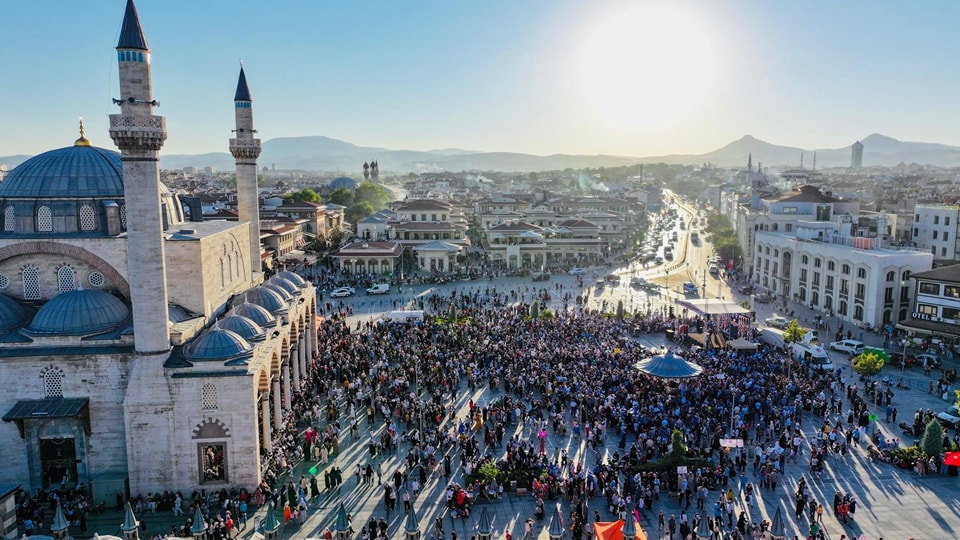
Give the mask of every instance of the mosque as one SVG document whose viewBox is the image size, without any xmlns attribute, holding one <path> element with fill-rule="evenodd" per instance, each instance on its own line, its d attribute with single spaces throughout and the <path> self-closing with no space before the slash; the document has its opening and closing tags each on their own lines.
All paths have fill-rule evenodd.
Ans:
<svg viewBox="0 0 960 540">
<path fill-rule="evenodd" d="M 98 500 L 112 501 L 119 490 L 133 495 L 159 491 L 255 487 L 261 479 L 263 461 L 271 449 L 271 434 L 282 428 L 286 411 L 317 350 L 315 289 L 294 273 L 284 271 L 265 281 L 261 270 L 256 172 L 261 146 L 253 126 L 252 99 L 242 66 L 234 99 L 236 126 L 228 147 L 236 161 L 239 221 L 197 221 L 159 180 L 159 152 L 167 136 L 164 117 L 153 114 L 158 103 L 152 95 L 150 52 L 133 0 L 128 0 L 117 47 L 120 88 L 117 113 L 109 116 L 109 134 L 120 153 L 95 146 L 82 131 L 74 145 L 42 153 L 20 164 L 0 185 L 0 374 L 9 387 L 0 397 L 0 455 L 5 456 L 0 483 L 21 485 L 27 490 L 84 484 Z"/>
</svg>

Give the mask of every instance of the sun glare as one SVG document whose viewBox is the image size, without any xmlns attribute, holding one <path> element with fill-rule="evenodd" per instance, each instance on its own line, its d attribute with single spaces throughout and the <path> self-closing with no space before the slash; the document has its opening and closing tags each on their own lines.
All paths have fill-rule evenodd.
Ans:
<svg viewBox="0 0 960 540">
<path fill-rule="evenodd" d="M 662 129 L 685 116 L 699 103 L 712 76 L 712 46 L 699 23 L 679 5 L 662 4 L 652 5 L 633 5 L 610 14 L 591 29 L 581 51 L 581 71 L 585 97 L 591 108 L 613 125 L 628 131 L 648 131 Z"/>
</svg>

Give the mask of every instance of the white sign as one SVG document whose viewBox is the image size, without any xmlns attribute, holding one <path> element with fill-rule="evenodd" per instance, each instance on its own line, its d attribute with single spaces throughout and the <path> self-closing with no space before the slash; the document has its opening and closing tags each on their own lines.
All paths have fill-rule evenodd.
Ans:
<svg viewBox="0 0 960 540">
<path fill-rule="evenodd" d="M 685 466 L 678 466 L 677 469 L 677 473 L 680 474 L 686 474 L 687 472 L 687 467 Z"/>
<path fill-rule="evenodd" d="M 743 439 L 720 439 L 720 443 L 721 447 L 728 448 L 741 448 L 745 445 Z"/>
</svg>

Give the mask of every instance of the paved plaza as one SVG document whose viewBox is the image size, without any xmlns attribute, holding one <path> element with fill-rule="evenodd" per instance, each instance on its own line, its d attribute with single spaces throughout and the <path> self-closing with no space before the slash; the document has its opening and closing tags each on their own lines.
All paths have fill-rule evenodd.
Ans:
<svg viewBox="0 0 960 540">
<path fill-rule="evenodd" d="M 739 490 L 749 481 L 759 488 L 759 479 L 748 464 L 745 475 L 730 482 L 736 494 L 737 514 L 743 509 L 752 523 L 771 519 L 780 508 L 789 537 L 805 537 L 810 523 L 794 518 L 793 493 L 800 478 L 805 476 L 814 498 L 828 508 L 836 491 L 854 496 L 858 503 L 854 519 L 844 526 L 829 510 L 822 516 L 826 539 L 860 537 L 892 539 L 957 539 L 960 528 L 959 478 L 932 474 L 924 476 L 870 459 L 863 450 L 854 448 L 846 457 L 830 457 L 822 476 L 811 476 L 807 462 L 809 445 L 796 463 L 788 463 L 782 481 L 774 491 L 761 491 L 754 507 L 747 507 Z M 341 437 L 340 454 L 325 465 L 309 461 L 296 465 L 293 475 L 281 480 L 296 482 L 313 468 L 321 478 L 325 467 L 339 467 L 345 475 L 341 488 L 326 490 L 310 503 L 309 515 L 303 524 L 292 522 L 281 529 L 280 538 L 320 537 L 326 527 L 333 528 L 336 509 L 341 502 L 352 517 L 355 532 L 372 518 L 388 520 L 390 538 L 402 538 L 405 516 L 385 509 L 382 484 L 360 485 L 353 473 L 357 464 L 373 464 L 386 482 L 397 468 L 402 468 L 410 443 L 401 443 L 397 451 L 372 459 L 367 446 L 370 436 L 378 437 L 384 428 L 382 418 L 369 427 L 361 414 L 361 436 L 354 438 L 345 430 Z M 462 540 L 476 536 L 481 509 L 485 508 L 491 520 L 495 538 L 504 538 L 508 530 L 518 540 L 524 533 L 523 521 L 534 515 L 536 498 L 507 490 L 501 500 L 477 502 L 469 519 L 453 518 L 444 504 L 446 488 L 450 482 L 464 483 L 463 464 L 457 449 L 445 448 L 441 452 L 452 456 L 452 477 L 444 477 L 442 465 L 436 468 L 413 503 L 424 538 L 435 538 L 433 526 L 435 519 L 442 516 L 447 539 L 454 531 Z M 354 328 L 396 307 L 395 302 L 412 309 L 428 295 L 495 287 L 500 291 L 518 289 L 518 302 L 535 287 L 556 290 L 548 304 L 553 309 L 563 309 L 562 292 L 578 292 L 576 277 L 556 276 L 550 283 L 536 284 L 522 278 L 404 287 L 403 293 L 380 297 L 357 296 L 343 302 L 354 309 L 348 320 Z M 923 389 L 937 371 L 926 377 L 916 368 L 904 373 L 916 388 L 897 390 L 892 404 L 900 410 L 900 419 L 909 418 L 917 408 L 943 410 L 948 404 Z M 570 433 L 562 437 L 550 430 L 545 452 L 552 457 L 565 448 L 570 458 L 592 467 L 595 462 L 594 452 Z M 683 510 L 665 489 L 654 503 L 652 512 L 641 514 L 640 525 L 649 538 L 658 538 L 657 513 L 679 516 Z M 482 407 L 502 396 L 501 391 L 482 387 L 470 390 L 463 381 L 456 396 L 457 417 L 466 417 L 470 401 Z M 554 510 L 558 508 L 569 526 L 569 500 L 545 500 L 546 518 L 535 522 L 534 537 L 546 539 Z M 169 531 L 171 524 L 182 525 L 184 518 L 166 514 L 143 515 L 148 524 L 148 535 Z M 87 532 L 115 534 L 119 512 L 92 517 Z M 591 526 L 596 512 L 602 521 L 616 520 L 600 494 L 589 501 Z M 659 348 L 674 346 L 660 332 L 636 337 L 645 346 Z M 618 290 L 614 287 L 598 295 L 590 289 L 591 304 L 616 301 Z M 240 538 L 253 538 L 254 524 L 264 518 L 265 508 L 254 511 Z M 810 440 L 821 423 L 807 411 L 803 421 L 804 434 Z M 697 512 L 712 516 L 712 504 L 721 494 L 713 490 L 703 511 L 697 511 L 695 502 L 688 510 L 691 521 Z M 508 425 L 504 441 L 516 434 L 531 440 L 536 436 L 521 425 Z M 601 451 L 605 458 L 617 450 L 618 435 L 609 432 Z M 879 426 L 885 437 L 898 437 L 909 445 L 913 441 L 881 421 Z M 851 382 L 856 379 L 847 362 L 836 354 L 834 361 L 845 369 Z M 481 453 L 503 456 L 503 447 L 485 447 L 481 438 Z M 800 319 L 814 316 L 799 306 L 789 306 Z M 870 334 L 863 337 L 869 345 L 883 344 L 881 337 Z M 659 295 L 656 302 L 669 302 L 669 296 Z M 623 287 L 622 294 L 642 295 Z M 400 423 L 398 430 L 417 428 Z M 953 361 L 943 367 L 957 367 Z M 645 303 L 645 297 L 634 300 Z"/>
</svg>

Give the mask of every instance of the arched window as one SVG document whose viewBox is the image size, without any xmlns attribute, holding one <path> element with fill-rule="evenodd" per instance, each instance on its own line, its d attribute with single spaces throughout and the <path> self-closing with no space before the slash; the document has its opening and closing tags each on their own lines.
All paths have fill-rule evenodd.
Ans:
<svg viewBox="0 0 960 540">
<path fill-rule="evenodd" d="M 911 275 L 911 271 L 909 270 L 904 270 L 902 273 L 901 281 L 905 281 L 909 280 Z M 902 320 L 906 317 L 901 317 L 900 320 Z"/>
<path fill-rule="evenodd" d="M 21 274 L 23 285 L 23 297 L 27 300 L 39 300 L 41 297 L 41 292 L 39 276 L 39 269 L 33 265 L 28 265 L 22 269 Z"/>
<path fill-rule="evenodd" d="M 889 282 L 894 281 L 896 277 L 896 273 L 893 271 L 888 271 L 886 274 L 886 281 Z"/>
<path fill-rule="evenodd" d="M 11 232 L 15 231 L 15 211 L 13 205 L 7 205 L 4 210 L 4 231 Z"/>
<path fill-rule="evenodd" d="M 862 268 L 858 268 L 857 271 L 857 278 L 860 279 L 864 279 L 867 277 L 867 273 L 866 269 Z"/>
<path fill-rule="evenodd" d="M 863 306 L 859 305 L 855 305 L 854 310 L 854 319 L 857 320 L 863 320 L 864 313 L 864 309 Z"/>
<path fill-rule="evenodd" d="M 809 257 L 806 255 L 802 255 L 801 258 L 801 264 L 803 264 L 805 265 L 809 263 Z"/>
<path fill-rule="evenodd" d="M 207 383 L 203 385 L 201 389 L 201 409 L 204 410 L 218 409 L 218 403 L 216 385 Z"/>
<path fill-rule="evenodd" d="M 95 230 L 96 226 L 95 214 L 93 208 L 88 205 L 82 205 L 79 211 L 79 222 L 81 231 L 91 231 Z"/>
<path fill-rule="evenodd" d="M 44 392 L 46 398 L 63 398 L 63 372 L 59 369 L 50 369 L 43 373 Z"/>
<path fill-rule="evenodd" d="M 51 232 L 53 227 L 52 220 L 52 214 L 50 208 L 46 206 L 40 206 L 37 211 L 37 230 L 41 232 Z"/>
<path fill-rule="evenodd" d="M 219 259 L 220 270 L 221 284 L 221 288 L 224 288 L 226 285 L 225 264 L 223 259 Z"/>
<path fill-rule="evenodd" d="M 850 265 L 848 264 L 843 264 L 841 267 L 841 273 L 845 275 L 849 275 L 850 273 Z"/>
<path fill-rule="evenodd" d="M 77 289 L 76 270 L 69 266 L 62 266 L 57 271 L 57 276 L 58 292 L 61 293 Z"/>
</svg>

